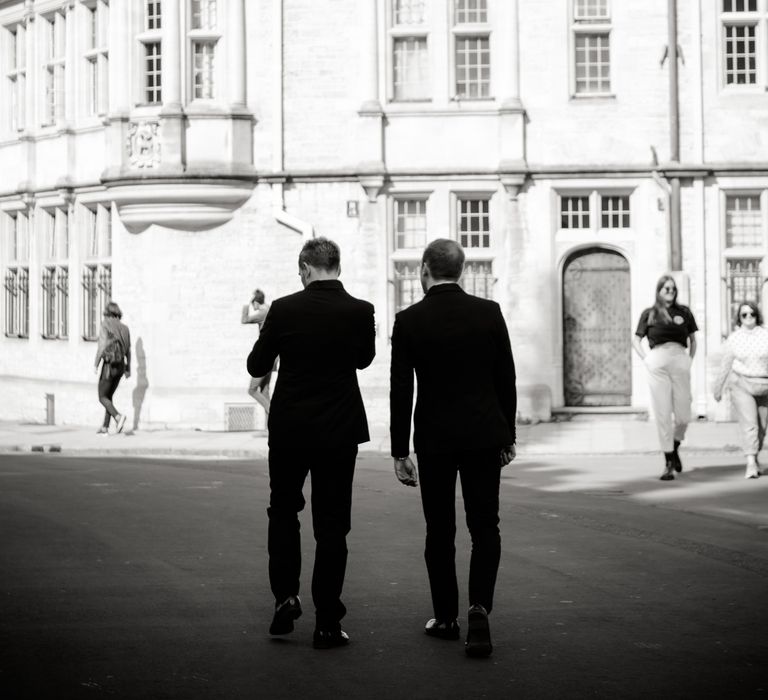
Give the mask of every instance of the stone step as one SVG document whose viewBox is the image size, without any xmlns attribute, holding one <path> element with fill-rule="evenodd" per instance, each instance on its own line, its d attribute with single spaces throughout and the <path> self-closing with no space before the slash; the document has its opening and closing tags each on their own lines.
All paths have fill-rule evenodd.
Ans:
<svg viewBox="0 0 768 700">
<path fill-rule="evenodd" d="M 561 422 L 622 421 L 647 421 L 649 417 L 648 409 L 625 406 L 584 406 L 582 407 L 565 407 L 553 408 L 551 412 L 553 420 Z"/>
</svg>

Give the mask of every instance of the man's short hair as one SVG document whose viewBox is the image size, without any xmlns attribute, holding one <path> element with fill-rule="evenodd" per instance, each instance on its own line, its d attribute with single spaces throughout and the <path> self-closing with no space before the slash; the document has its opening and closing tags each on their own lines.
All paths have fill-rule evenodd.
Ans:
<svg viewBox="0 0 768 700">
<path fill-rule="evenodd" d="M 323 237 L 318 237 L 305 242 L 299 255 L 299 265 L 306 263 L 313 267 L 330 271 L 339 269 L 340 265 L 340 251 L 339 247 L 335 242 Z"/>
<path fill-rule="evenodd" d="M 465 257 L 462 247 L 455 241 L 448 239 L 437 239 L 428 244 L 423 254 L 422 263 L 427 265 L 433 278 L 443 280 L 458 280 L 461 276 L 463 269 Z"/>
<path fill-rule="evenodd" d="M 260 304 L 264 304 L 265 298 L 264 292 L 260 289 L 255 289 L 252 295 L 252 302 L 256 302 Z"/>
</svg>

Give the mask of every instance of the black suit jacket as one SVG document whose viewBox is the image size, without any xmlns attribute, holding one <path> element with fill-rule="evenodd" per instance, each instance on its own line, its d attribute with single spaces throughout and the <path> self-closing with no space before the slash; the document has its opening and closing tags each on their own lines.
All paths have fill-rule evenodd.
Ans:
<svg viewBox="0 0 768 700">
<path fill-rule="evenodd" d="M 313 281 L 303 291 L 274 300 L 262 326 L 259 337 L 247 359 L 248 372 L 255 377 L 263 376 L 272 370 L 276 357 L 280 356 L 280 366 L 269 413 L 269 445 L 276 446 L 328 447 L 358 444 L 369 440 L 367 421 L 355 371 L 369 366 L 375 355 L 374 305 L 350 296 L 338 280 Z"/>
<path fill-rule="evenodd" d="M 423 300 L 397 313 L 392 336 L 390 399 L 390 423 L 392 456 L 403 457 L 409 454 L 410 429 L 415 370 L 418 387 L 414 421 L 414 446 L 416 452 L 435 452 L 456 449 L 500 448 L 515 442 L 515 421 L 517 404 L 515 368 L 507 328 L 498 303 L 469 295 L 457 284 L 441 284 L 430 287 Z"/>
</svg>

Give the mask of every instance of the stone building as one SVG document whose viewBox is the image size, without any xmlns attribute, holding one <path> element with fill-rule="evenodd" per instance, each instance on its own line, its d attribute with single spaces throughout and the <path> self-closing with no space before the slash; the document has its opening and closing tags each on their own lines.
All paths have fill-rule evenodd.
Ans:
<svg viewBox="0 0 768 700">
<path fill-rule="evenodd" d="M 257 285 L 272 299 L 298 289 L 296 258 L 304 238 L 324 234 L 340 243 L 345 288 L 377 306 L 377 360 L 359 377 L 374 430 L 386 431 L 390 334 L 395 311 L 419 298 L 418 263 L 424 244 L 435 237 L 456 237 L 467 250 L 466 290 L 499 301 L 507 320 L 519 374 L 521 418 L 546 419 L 554 412 L 641 411 L 649 404 L 643 366 L 630 352 L 630 338 L 641 310 L 652 303 L 656 278 L 672 269 L 702 328 L 693 373 L 695 412 L 711 418 L 727 418 L 727 406 L 713 404 L 708 386 L 736 299 L 761 297 L 768 214 L 767 0 L 649 0 L 643 3 L 593 0 L 0 0 L 0 265 L 4 282 L 0 345 L 0 418 L 42 421 L 54 404 L 56 422 L 97 424 L 100 414 L 91 370 L 101 310 L 110 296 L 121 305 L 134 340 L 134 375 L 118 389 L 117 405 L 130 406 L 138 427 L 169 426 L 227 429 L 264 424 L 247 393 L 245 358 L 257 334 L 252 326 L 240 326 L 240 309 Z M 471 366 L 456 368 L 456 391 L 473 378 Z"/>
</svg>

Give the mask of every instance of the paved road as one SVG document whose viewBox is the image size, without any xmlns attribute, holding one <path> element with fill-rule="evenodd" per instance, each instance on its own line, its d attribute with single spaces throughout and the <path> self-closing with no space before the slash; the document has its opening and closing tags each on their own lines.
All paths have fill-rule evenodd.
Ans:
<svg viewBox="0 0 768 700">
<path fill-rule="evenodd" d="M 354 643 L 346 649 L 321 652 L 311 649 L 312 618 L 304 615 L 293 638 L 275 642 L 265 633 L 272 613 L 266 577 L 266 467 L 263 462 L 88 459 L 27 455 L 0 458 L 0 698 L 45 698 L 388 698 L 737 698 L 768 697 L 768 533 L 742 483 L 738 458 L 710 456 L 657 498 L 656 464 L 647 480 L 631 457 L 609 457 L 604 470 L 628 475 L 622 481 L 579 482 L 576 460 L 563 458 L 520 462 L 503 472 L 503 556 L 492 623 L 495 651 L 490 660 L 466 660 L 461 643 L 427 639 L 420 630 L 430 611 L 422 553 L 423 530 L 418 493 L 394 482 L 387 458 L 363 454 L 358 469 L 345 600 L 350 611 L 345 623 Z M 705 469 L 730 480 L 752 506 L 711 511 L 711 496 L 683 499 L 683 490 L 706 481 Z M 459 537 L 460 584 L 466 591 L 467 537 L 462 527 Z M 765 497 L 768 477 L 751 483 Z M 305 528 L 305 552 L 311 557 L 311 540 Z"/>
</svg>

